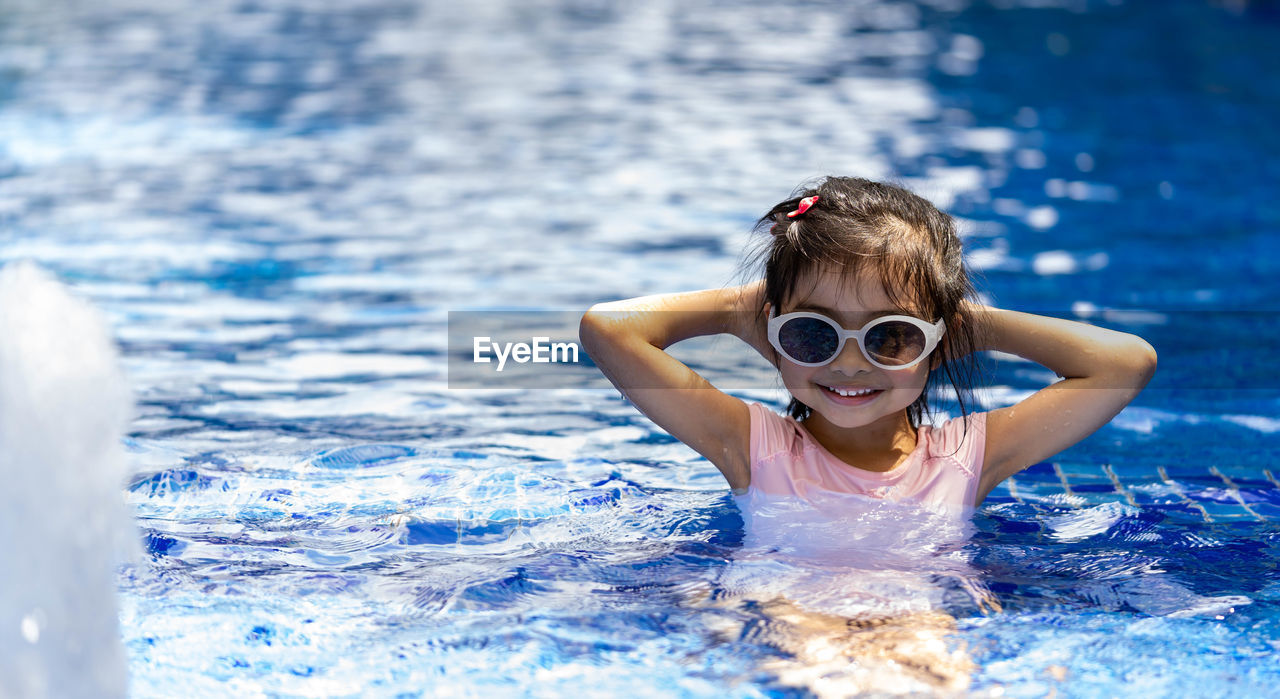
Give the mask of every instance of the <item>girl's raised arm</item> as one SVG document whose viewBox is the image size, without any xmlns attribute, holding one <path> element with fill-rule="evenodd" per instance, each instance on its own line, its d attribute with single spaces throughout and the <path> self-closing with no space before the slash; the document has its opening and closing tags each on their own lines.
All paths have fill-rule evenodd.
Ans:
<svg viewBox="0 0 1280 699">
<path fill-rule="evenodd" d="M 975 507 L 1004 479 L 1077 443 L 1110 421 L 1144 388 L 1156 370 L 1157 356 L 1152 346 L 1139 337 L 1073 321 L 987 307 L 977 307 L 979 349 L 1003 351 L 1028 359 L 1047 367 L 1064 378 L 1012 406 L 991 411 L 987 417 L 987 437 L 985 458 Z"/>
<path fill-rule="evenodd" d="M 708 459 L 719 469 L 734 490 L 749 486 L 749 413 L 745 402 L 715 389 L 710 382 L 663 350 L 676 342 L 697 336 L 730 333 L 749 343 L 766 357 L 771 357 L 763 322 L 752 322 L 763 303 L 762 282 L 737 287 L 646 297 L 594 305 L 584 316 L 580 324 L 580 339 L 587 353 L 610 381 L 634 404 L 655 423 Z"/>
</svg>

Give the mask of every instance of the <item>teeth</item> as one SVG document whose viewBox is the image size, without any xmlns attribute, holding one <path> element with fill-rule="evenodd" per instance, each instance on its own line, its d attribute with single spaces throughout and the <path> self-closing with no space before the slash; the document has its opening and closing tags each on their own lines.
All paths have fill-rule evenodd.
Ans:
<svg viewBox="0 0 1280 699">
<path fill-rule="evenodd" d="M 866 395 L 875 392 L 877 389 L 859 389 L 853 390 L 841 389 L 833 387 L 826 387 L 830 390 L 846 397 Z"/>
</svg>

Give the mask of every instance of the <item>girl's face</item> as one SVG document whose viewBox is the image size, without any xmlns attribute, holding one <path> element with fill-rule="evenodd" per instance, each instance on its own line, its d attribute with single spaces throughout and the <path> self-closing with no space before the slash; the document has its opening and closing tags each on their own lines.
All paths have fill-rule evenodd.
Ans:
<svg viewBox="0 0 1280 699">
<path fill-rule="evenodd" d="M 852 428 L 900 421 L 904 410 L 920 396 L 926 384 L 933 356 L 905 370 L 886 370 L 869 363 L 855 341 L 851 338 L 832 362 L 820 367 L 804 367 L 780 356 L 779 368 L 785 385 L 795 398 L 811 408 L 815 414 L 810 419 L 819 418 L 838 428 Z M 842 282 L 839 273 L 824 271 L 817 274 L 809 273 L 802 277 L 793 296 L 779 312 L 810 311 L 828 316 L 847 329 L 858 329 L 876 317 L 897 314 L 910 315 L 933 323 L 937 318 L 923 318 L 918 308 L 900 308 L 891 302 L 874 273 L 862 273 L 848 283 Z"/>
</svg>

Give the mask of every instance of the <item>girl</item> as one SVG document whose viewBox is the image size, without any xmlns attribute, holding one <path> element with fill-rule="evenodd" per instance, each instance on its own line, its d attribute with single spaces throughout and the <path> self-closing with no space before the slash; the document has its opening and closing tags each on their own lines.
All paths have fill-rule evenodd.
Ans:
<svg viewBox="0 0 1280 699">
<path fill-rule="evenodd" d="M 738 498 L 746 535 L 742 548 L 698 602 L 728 608 L 723 637 L 766 643 L 784 652 L 769 668 L 784 683 L 804 686 L 819 696 L 845 696 L 852 692 L 962 692 L 968 687 L 973 664 L 964 650 L 950 648 L 949 589 L 963 589 L 980 609 L 999 607 L 959 550 L 972 525 L 954 512 L 969 513 L 1005 478 L 1085 438 L 1117 414 L 1151 378 L 1157 357 L 1141 338 L 1074 322 L 976 305 L 952 218 L 902 188 L 861 179 L 833 177 L 772 208 L 756 225 L 768 231 L 762 280 L 734 288 L 647 297 L 594 306 L 583 316 L 579 334 L 586 350 L 615 386 L 652 420 L 704 456 L 719 469 Z M 791 398 L 786 417 L 723 393 L 663 350 L 683 338 L 729 332 L 755 348 L 778 369 Z M 1012 406 L 966 415 L 966 395 L 977 350 L 998 350 L 1039 362 L 1065 378 Z M 937 428 L 925 424 L 929 384 L 943 381 L 955 390 L 962 414 Z M 761 623 L 729 621 L 750 608 Z"/>
<path fill-rule="evenodd" d="M 834 493 L 971 511 L 1004 479 L 1078 442 L 1108 422 L 1145 386 L 1156 368 L 1155 350 L 1139 337 L 1075 322 L 977 305 L 952 218 L 901 187 L 855 178 L 831 177 L 772 208 L 756 225 L 771 234 L 764 251 L 764 279 L 738 287 L 645 297 L 593 306 L 580 321 L 582 346 L 615 386 L 654 422 L 707 458 L 724 476 L 736 496 L 755 492 L 816 502 Z M 792 398 L 785 417 L 722 392 L 663 350 L 683 338 L 730 332 L 756 349 L 777 368 Z M 964 410 L 974 351 L 997 350 L 1038 362 L 1064 378 L 1011 406 L 973 414 Z M 953 387 L 962 413 L 937 429 L 922 423 L 928 412 L 928 385 L 945 380 Z"/>
</svg>

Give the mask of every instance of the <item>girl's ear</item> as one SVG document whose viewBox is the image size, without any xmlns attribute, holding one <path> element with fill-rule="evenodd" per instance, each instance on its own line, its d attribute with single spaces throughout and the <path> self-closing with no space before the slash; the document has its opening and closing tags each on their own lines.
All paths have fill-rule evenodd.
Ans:
<svg viewBox="0 0 1280 699">
<path fill-rule="evenodd" d="M 929 363 L 931 372 L 937 369 L 941 365 L 942 361 L 942 353 L 938 351 L 935 351 L 930 358 Z"/>
</svg>

